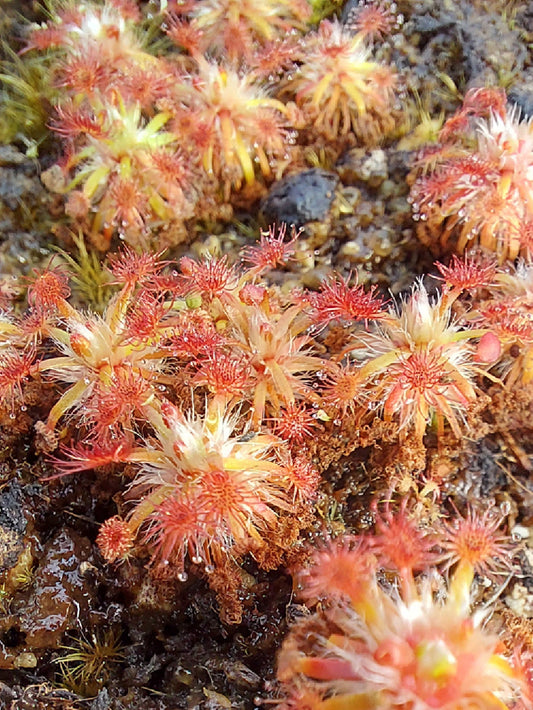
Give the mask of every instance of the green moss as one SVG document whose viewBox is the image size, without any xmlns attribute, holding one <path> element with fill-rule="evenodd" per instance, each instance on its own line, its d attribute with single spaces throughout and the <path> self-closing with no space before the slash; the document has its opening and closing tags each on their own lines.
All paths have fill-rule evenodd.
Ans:
<svg viewBox="0 0 533 710">
<path fill-rule="evenodd" d="M 312 8 L 311 24 L 317 24 L 323 19 L 331 16 L 340 11 L 344 3 L 343 0 L 310 0 L 310 4 Z"/>
<path fill-rule="evenodd" d="M 4 57 L 0 62 L 0 110 L 2 117 L 0 124 L 0 143 L 9 143 L 20 138 L 29 147 L 36 146 L 48 136 L 47 123 L 58 91 L 53 87 L 47 56 L 43 55 L 26 55 L 22 58 L 4 43 L 2 50 Z"/>
<path fill-rule="evenodd" d="M 109 272 L 103 265 L 99 256 L 96 252 L 87 249 L 82 234 L 72 237 L 78 253 L 73 257 L 62 249 L 56 249 L 68 266 L 76 295 L 84 305 L 89 305 L 96 313 L 102 313 L 116 287 L 111 284 L 111 277 Z"/>
</svg>

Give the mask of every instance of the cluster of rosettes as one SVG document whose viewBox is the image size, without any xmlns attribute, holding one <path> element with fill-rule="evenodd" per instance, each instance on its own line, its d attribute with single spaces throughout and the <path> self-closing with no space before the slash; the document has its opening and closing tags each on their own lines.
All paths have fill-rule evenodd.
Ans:
<svg viewBox="0 0 533 710">
<path fill-rule="evenodd" d="M 445 283 L 444 292 L 446 299 L 454 298 L 462 291 L 471 296 L 471 307 L 464 317 L 466 321 L 485 330 L 476 348 L 476 362 L 495 363 L 494 372 L 510 387 L 529 385 L 533 379 L 533 266 L 530 261 L 520 259 L 515 265 L 507 265 L 497 268 L 495 260 L 486 254 L 477 253 L 460 259 L 454 255 L 449 265 L 436 263 Z"/>
<path fill-rule="evenodd" d="M 197 262 L 184 257 L 178 270 L 169 270 L 157 256 L 128 251 L 110 260 L 109 269 L 118 288 L 102 315 L 80 312 L 69 303 L 68 276 L 62 266 L 51 267 L 35 277 L 28 290 L 28 312 L 21 318 L 4 313 L 1 322 L 0 395 L 3 411 L 11 416 L 24 405 L 23 384 L 30 378 L 41 378 L 58 384 L 62 394 L 36 428 L 41 447 L 54 451 L 60 440 L 66 458 L 56 461 L 59 476 L 112 463 L 131 463 L 139 471 L 126 498 L 131 501 L 127 522 L 116 517 L 104 525 L 98 540 L 104 557 L 110 561 L 126 557 L 136 538 L 148 543 L 157 569 L 169 568 L 171 574 L 184 579 L 186 559 L 211 571 L 249 552 L 267 555 L 268 544 L 288 545 L 290 522 L 296 533 L 317 493 L 318 474 L 305 451 L 295 447 L 317 422 L 300 402 L 309 386 L 306 379 L 323 365 L 321 359 L 309 353 L 303 305 L 288 307 L 285 300 L 256 281 L 260 273 L 291 253 L 294 241 L 272 233 L 263 237 L 263 246 L 248 249 L 249 269 L 229 265 L 225 258 Z M 286 437 L 277 435 L 277 420 L 285 410 L 294 414 L 298 423 Z M 65 446 L 65 424 L 71 424 L 71 446 Z"/>
<path fill-rule="evenodd" d="M 491 260 L 457 259 L 448 267 L 437 264 L 444 276 L 445 283 L 441 293 L 431 297 L 421 281 L 414 284 L 410 295 L 400 302 L 388 306 L 359 286 L 349 287 L 345 281 L 334 276 L 324 284 L 319 293 L 308 295 L 312 318 L 316 329 L 336 321 L 344 326 L 345 347 L 329 365 L 322 391 L 322 404 L 342 414 L 351 413 L 360 418 L 360 412 L 378 409 L 385 420 L 398 422 L 401 436 L 414 434 L 415 439 L 421 442 L 429 422 L 434 420 L 439 436 L 447 421 L 456 436 L 460 437 L 465 415 L 476 402 L 479 391 L 475 379 L 500 358 L 501 348 L 498 336 L 482 322 L 461 323 L 453 317 L 453 305 L 462 293 L 472 295 L 490 284 L 496 273 L 496 266 Z M 338 361 L 344 356 L 344 364 Z"/>
<path fill-rule="evenodd" d="M 186 237 L 187 219 L 227 215 L 225 205 L 232 191 L 273 180 L 298 156 L 298 130 L 314 128 L 314 140 L 334 140 L 350 132 L 373 143 L 394 126 L 391 115 L 396 78 L 392 70 L 373 61 L 366 37 L 336 23 L 322 22 L 316 31 L 305 32 L 311 10 L 306 0 L 267 0 L 202 0 L 172 4 L 172 10 L 149 28 L 135 0 L 106 0 L 102 3 L 58 4 L 49 22 L 31 30 L 25 51 L 43 51 L 59 97 L 51 127 L 65 142 L 64 158 L 43 177 L 50 188 L 68 196 L 66 212 L 81 224 L 99 248 L 107 249 L 112 235 L 117 232 L 132 244 L 147 245 L 154 230 L 163 231 L 165 243 L 177 243 Z"/>
<path fill-rule="evenodd" d="M 529 385 L 533 380 L 533 264 L 529 261 L 519 260 L 517 264 L 498 271 L 495 275 L 491 289 L 491 297 L 480 300 L 476 307 L 476 311 L 471 314 L 471 319 L 483 324 L 498 338 L 501 348 L 501 353 L 498 359 L 498 373 L 510 388 L 516 384 Z"/>
<path fill-rule="evenodd" d="M 16 411 L 28 407 L 24 399 L 27 381 L 55 384 L 56 402 L 36 426 L 40 446 L 52 452 L 61 443 L 62 455 L 55 460 L 58 476 L 111 464 L 128 463 L 137 472 L 123 503 L 127 518 L 114 517 L 103 526 L 98 540 L 105 559 L 113 561 L 124 558 L 137 541 L 146 543 L 156 566 L 184 579 L 189 562 L 214 570 L 248 553 L 264 557 L 291 546 L 317 494 L 319 474 L 311 462 L 310 441 L 351 421 L 351 426 L 372 422 L 378 414 L 421 445 L 427 426 L 435 420 L 439 435 L 447 423 L 458 437 L 478 394 L 476 377 L 497 360 L 506 370 L 510 346 L 496 324 L 480 328 L 452 321 L 452 305 L 466 289 L 470 294 L 499 279 L 503 294 L 519 276 L 499 270 L 490 262 L 457 259 L 449 266 L 438 265 L 446 282 L 440 295 L 431 298 L 420 282 L 400 305 L 388 305 L 374 292 L 332 273 L 316 293 L 269 287 L 262 278 L 295 256 L 298 234 L 271 228 L 258 243 L 243 250 L 240 264 L 231 264 L 227 257 L 183 258 L 174 267 L 156 255 L 138 254 L 128 249 L 108 261 L 116 291 L 101 315 L 79 311 L 71 303 L 67 271 L 59 264 L 35 275 L 28 289 L 28 311 L 21 317 L 5 311 L 0 320 L 0 403 L 3 416 L 17 418 Z M 342 352 L 328 352 L 324 344 L 336 329 L 343 332 Z M 508 376 L 527 382 L 531 370 L 527 356 Z M 480 299 L 479 313 L 489 313 L 489 305 Z"/>
<path fill-rule="evenodd" d="M 436 250 L 453 250 L 460 253 L 473 246 L 477 245 L 497 253 L 501 262 L 521 255 L 527 258 L 531 256 L 533 229 L 533 123 L 528 120 L 521 120 L 517 107 L 507 108 L 504 90 L 492 89 L 472 89 L 467 92 L 462 107 L 446 121 L 440 135 L 440 143 L 421 152 L 415 166 L 410 196 L 415 220 L 420 222 L 418 232 L 422 241 Z"/>
<path fill-rule="evenodd" d="M 309 606 L 321 601 L 315 613 L 302 617 L 291 629 L 278 658 L 278 678 L 285 695 L 280 707 L 286 710 L 346 710 L 354 708 L 415 708 L 419 710 L 463 710 L 467 708 L 494 710 L 529 707 L 532 700 L 532 651 L 520 645 L 510 650 L 496 634 L 483 629 L 484 611 L 471 612 L 475 572 L 491 577 L 512 572 L 512 544 L 498 529 L 502 518 L 489 509 L 481 515 L 470 509 L 464 518 L 457 515 L 452 522 L 441 523 L 430 531 L 407 516 L 405 504 L 395 515 L 387 508 L 382 516 L 378 512 L 375 533 L 363 536 L 343 538 L 314 553 L 311 566 L 299 574 L 300 593 Z M 384 585 L 384 571 L 390 583 Z"/>
</svg>

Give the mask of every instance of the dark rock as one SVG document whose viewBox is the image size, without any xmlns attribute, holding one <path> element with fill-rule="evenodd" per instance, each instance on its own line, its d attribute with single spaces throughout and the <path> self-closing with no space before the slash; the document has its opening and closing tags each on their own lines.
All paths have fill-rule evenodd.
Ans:
<svg viewBox="0 0 533 710">
<path fill-rule="evenodd" d="M 509 103 L 517 105 L 520 110 L 520 115 L 521 119 L 526 120 L 533 118 L 533 73 L 528 73 L 523 75 L 522 80 L 511 88 L 508 93 L 508 99 Z"/>
<path fill-rule="evenodd" d="M 434 35 L 438 33 L 446 32 L 455 27 L 457 20 L 453 17 L 444 13 L 435 18 L 429 15 L 418 15 L 413 21 L 413 27 L 414 31 L 424 35 L 425 34 Z"/>
<path fill-rule="evenodd" d="M 16 480 L 12 480 L 0 491 L 0 571 L 12 568 L 16 563 L 25 546 L 24 538 L 28 521 L 24 514 L 23 495 L 22 489 Z"/>
<path fill-rule="evenodd" d="M 335 190 L 339 182 L 338 175 L 318 168 L 314 168 L 288 177 L 274 184 L 264 201 L 261 210 L 267 222 L 285 223 L 299 227 L 308 222 L 326 220 L 334 198 Z"/>
</svg>

